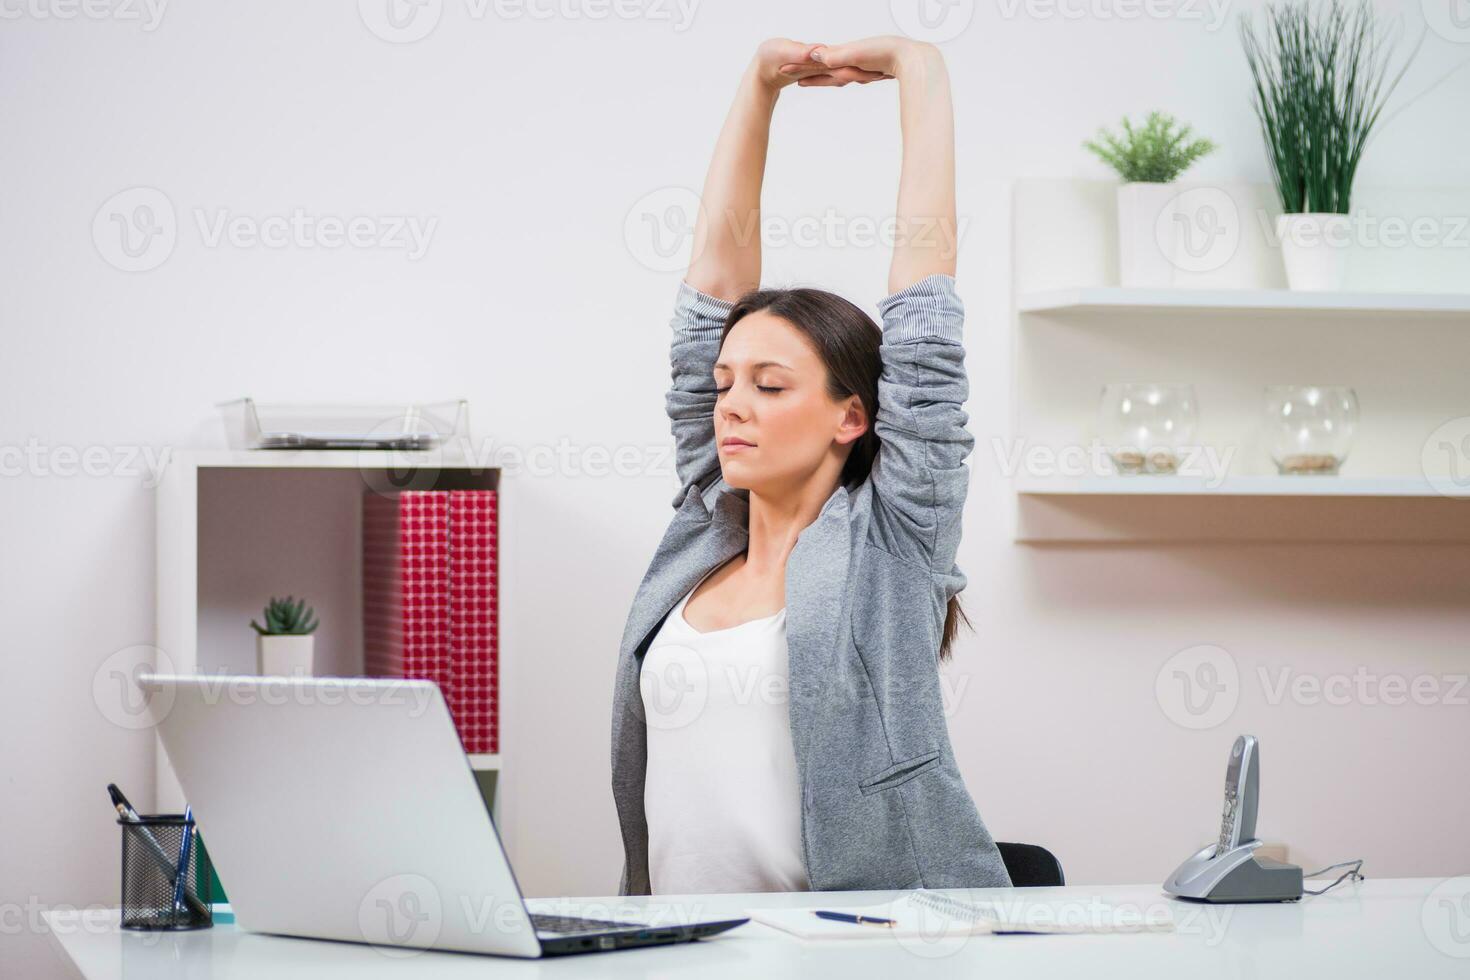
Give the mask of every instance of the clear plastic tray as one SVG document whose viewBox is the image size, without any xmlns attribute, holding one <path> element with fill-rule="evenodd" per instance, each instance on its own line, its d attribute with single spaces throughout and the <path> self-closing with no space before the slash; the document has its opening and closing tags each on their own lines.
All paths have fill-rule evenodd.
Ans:
<svg viewBox="0 0 1470 980">
<path fill-rule="evenodd" d="M 224 417 L 228 443 L 231 449 L 254 449 L 433 450 L 452 438 L 468 438 L 468 407 L 465 399 L 423 404 L 384 403 L 347 405 L 292 403 L 258 403 L 247 397 L 218 404 Z"/>
</svg>

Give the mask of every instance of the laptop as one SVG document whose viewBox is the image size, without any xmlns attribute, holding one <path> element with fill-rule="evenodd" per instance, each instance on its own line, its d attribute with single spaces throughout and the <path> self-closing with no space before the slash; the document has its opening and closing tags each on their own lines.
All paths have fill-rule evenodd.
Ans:
<svg viewBox="0 0 1470 980">
<path fill-rule="evenodd" d="M 238 927 L 254 932 L 372 944 L 399 956 L 411 949 L 435 949 L 530 958 L 686 942 L 714 935 L 748 922 L 748 918 L 701 919 L 678 906 L 624 910 L 618 916 L 586 906 L 534 912 L 525 901 L 439 689 L 433 682 L 369 678 L 321 678 L 142 674 L 138 677 L 158 733 L 234 911 Z"/>
</svg>

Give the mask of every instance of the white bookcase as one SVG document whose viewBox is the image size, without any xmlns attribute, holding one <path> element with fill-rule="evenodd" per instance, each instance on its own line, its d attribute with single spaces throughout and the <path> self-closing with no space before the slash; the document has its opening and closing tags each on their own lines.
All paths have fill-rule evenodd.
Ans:
<svg viewBox="0 0 1470 980">
<path fill-rule="evenodd" d="M 1286 288 L 1278 249 L 1268 237 L 1276 211 L 1273 188 L 1263 184 L 1180 185 L 1181 189 L 1201 187 L 1233 214 L 1238 239 L 1216 264 L 1178 273 L 1170 288 L 1132 289 L 1119 287 L 1113 181 L 1036 179 L 1014 182 L 1010 204 L 1012 256 L 1010 299 L 1012 445 L 1062 450 L 1087 444 L 1098 433 L 1097 410 L 1104 383 L 1125 381 L 1190 382 L 1201 403 L 1198 442 L 1234 451 L 1223 479 L 1065 473 L 1058 467 L 1020 466 L 1012 476 L 1017 541 L 1260 540 L 1470 541 L 1470 486 L 1446 485 L 1443 462 L 1424 452 L 1430 435 L 1443 423 L 1470 414 L 1470 249 L 1449 247 L 1355 248 L 1350 269 L 1353 292 L 1298 292 Z M 1339 476 L 1278 476 L 1260 437 L 1262 387 L 1287 383 L 1351 385 L 1359 397 L 1361 418 L 1352 449 Z M 1366 188 L 1355 191 L 1354 206 L 1379 216 L 1464 215 L 1470 207 L 1470 188 L 1408 189 Z"/>
<path fill-rule="evenodd" d="M 359 676 L 363 672 L 361 534 L 362 497 L 370 489 L 495 489 L 503 523 L 506 503 L 501 470 L 437 452 L 302 450 L 221 450 L 173 453 L 157 490 L 157 669 L 185 673 L 255 674 L 254 631 L 248 626 L 271 594 L 306 596 L 318 613 L 315 673 L 326 676 Z M 468 756 L 497 825 L 501 823 L 503 753 Z M 184 800 L 163 748 L 155 737 L 157 806 L 163 812 L 181 811 Z M 501 679 L 505 676 L 503 616 L 507 586 L 502 560 L 497 592 Z M 499 682 L 502 740 L 505 703 L 503 687 Z"/>
</svg>

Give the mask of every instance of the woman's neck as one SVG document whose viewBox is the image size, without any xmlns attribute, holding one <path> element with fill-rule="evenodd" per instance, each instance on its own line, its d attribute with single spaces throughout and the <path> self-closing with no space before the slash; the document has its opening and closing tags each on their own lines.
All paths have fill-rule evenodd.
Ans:
<svg viewBox="0 0 1470 980">
<path fill-rule="evenodd" d="M 745 561 L 750 572 L 759 575 L 784 567 L 801 531 L 815 522 L 823 507 L 837 489 L 839 484 L 813 480 L 794 494 L 777 498 L 763 496 L 752 490 L 748 495 L 748 541 Z"/>
</svg>

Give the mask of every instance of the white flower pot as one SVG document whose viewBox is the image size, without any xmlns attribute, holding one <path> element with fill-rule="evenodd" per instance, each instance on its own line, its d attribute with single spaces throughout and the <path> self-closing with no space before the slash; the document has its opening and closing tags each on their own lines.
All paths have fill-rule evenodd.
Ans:
<svg viewBox="0 0 1470 980">
<path fill-rule="evenodd" d="M 1345 214 L 1310 212 L 1278 215 L 1276 225 L 1288 286 L 1294 290 L 1339 290 L 1344 288 L 1351 229 L 1349 217 Z"/>
<path fill-rule="evenodd" d="M 1173 285 L 1178 245 L 1178 224 L 1176 217 L 1178 188 L 1170 183 L 1128 182 L 1117 187 L 1117 212 L 1120 285 L 1127 287 L 1159 288 Z"/>
<path fill-rule="evenodd" d="M 312 676 L 314 636 L 309 634 L 291 635 L 257 635 L 258 673 L 263 676 Z"/>
</svg>

